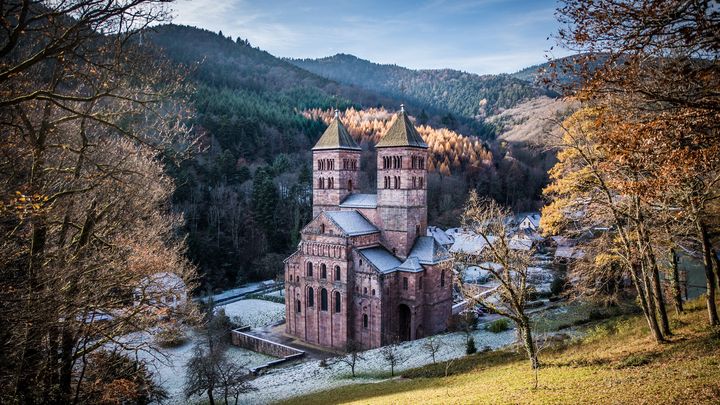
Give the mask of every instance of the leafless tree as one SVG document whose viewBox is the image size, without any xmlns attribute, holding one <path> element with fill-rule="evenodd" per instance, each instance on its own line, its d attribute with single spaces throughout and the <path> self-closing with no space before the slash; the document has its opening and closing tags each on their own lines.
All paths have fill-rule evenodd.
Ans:
<svg viewBox="0 0 720 405">
<path fill-rule="evenodd" d="M 389 343 L 381 348 L 380 352 L 386 362 L 387 362 L 391 369 L 391 376 L 394 376 L 394 372 L 396 367 L 404 363 L 407 359 L 407 358 L 400 345 L 399 339 L 393 337 Z"/>
<path fill-rule="evenodd" d="M 459 281 L 460 290 L 470 306 L 480 303 L 515 323 L 532 368 L 540 367 L 532 334 L 530 319 L 525 310 L 525 305 L 532 288 L 527 284 L 528 268 L 531 263 L 532 251 L 511 249 L 510 244 L 511 233 L 506 220 L 511 213 L 492 200 L 481 198 L 474 189 L 470 194 L 463 213 L 461 222 L 463 228 L 482 238 L 484 246 L 480 253 L 460 251 L 453 253 L 454 262 L 460 272 Z M 469 266 L 477 266 L 491 274 L 500 283 L 495 292 L 481 292 L 476 285 L 463 282 L 463 273 Z"/>
<path fill-rule="evenodd" d="M 436 336 L 432 336 L 426 340 L 423 344 L 423 348 L 429 352 L 432 360 L 433 364 L 436 364 L 436 356 L 443 350 L 445 346 L 445 342 L 441 338 Z"/>
<path fill-rule="evenodd" d="M 362 345 L 358 342 L 352 339 L 347 341 L 344 354 L 339 354 L 338 357 L 334 358 L 332 362 L 337 363 L 341 363 L 345 364 L 350 367 L 352 376 L 354 379 L 356 375 L 355 373 L 357 362 L 366 360 L 363 354 L 363 349 Z"/>
</svg>

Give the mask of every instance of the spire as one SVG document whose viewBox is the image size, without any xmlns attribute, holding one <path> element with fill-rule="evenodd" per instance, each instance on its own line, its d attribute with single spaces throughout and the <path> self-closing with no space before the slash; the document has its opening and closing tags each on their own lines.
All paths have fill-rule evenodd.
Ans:
<svg viewBox="0 0 720 405">
<path fill-rule="evenodd" d="M 404 108 L 404 104 L 401 104 L 401 109 L 395 117 L 388 130 L 382 137 L 376 146 L 377 148 L 386 147 L 401 147 L 406 146 L 424 148 L 428 148 L 428 146 L 422 138 L 409 118 Z"/>
<path fill-rule="evenodd" d="M 352 150 L 361 150 L 361 149 L 350 135 L 345 127 L 339 119 L 339 112 L 336 108 L 333 120 L 312 149 L 313 150 L 347 149 Z"/>
</svg>

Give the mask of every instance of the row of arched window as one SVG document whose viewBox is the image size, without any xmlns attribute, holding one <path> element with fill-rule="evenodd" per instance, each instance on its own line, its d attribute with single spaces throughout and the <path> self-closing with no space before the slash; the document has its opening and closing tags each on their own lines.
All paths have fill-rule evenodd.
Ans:
<svg viewBox="0 0 720 405">
<path fill-rule="evenodd" d="M 320 263 L 320 279 L 327 279 L 327 267 L 324 263 Z M 334 281 L 341 281 L 341 268 L 337 264 L 334 268 Z M 312 262 L 308 262 L 306 266 L 306 275 L 309 277 L 313 277 L 313 273 L 314 267 Z"/>
<path fill-rule="evenodd" d="M 318 170 L 334 170 L 334 159 L 318 159 L 317 164 Z"/>
<path fill-rule="evenodd" d="M 385 169 L 398 169 L 402 168 L 402 156 L 385 156 L 383 157 L 383 161 L 382 168 Z"/>
<path fill-rule="evenodd" d="M 318 188 L 321 189 L 325 189 L 325 188 L 329 189 L 333 189 L 334 187 L 334 178 L 330 177 L 326 178 L 319 178 L 318 181 Z"/>
<path fill-rule="evenodd" d="M 347 159 L 343 159 L 343 169 L 346 170 L 357 170 L 357 159 L 349 159 L 345 158 Z"/>
<path fill-rule="evenodd" d="M 411 168 L 414 169 L 425 169 L 425 158 L 420 156 L 412 156 L 411 161 Z"/>
<path fill-rule="evenodd" d="M 328 311 L 328 291 L 323 287 L 320 291 L 320 311 Z M 315 293 L 313 288 L 309 287 L 307 290 L 307 295 L 306 306 L 309 308 L 313 308 L 315 305 Z M 335 291 L 334 294 L 334 313 L 341 313 L 341 297 L 340 292 Z M 296 312 L 301 314 L 301 303 L 299 299 L 296 299 Z"/>
<path fill-rule="evenodd" d="M 302 250 L 304 254 L 316 256 L 324 256 L 334 258 L 342 258 L 343 247 L 341 246 L 331 244 L 309 243 L 306 242 L 302 244 Z M 321 233 L 324 233 L 325 229 L 323 228 L 324 224 L 321 224 Z"/>
<path fill-rule="evenodd" d="M 384 176 L 384 188 L 387 189 L 399 189 L 401 185 L 401 181 L 400 176 Z"/>
<path fill-rule="evenodd" d="M 424 187 L 424 179 L 422 176 L 416 177 L 414 176 L 412 179 L 412 183 L 413 189 L 423 189 Z"/>
</svg>

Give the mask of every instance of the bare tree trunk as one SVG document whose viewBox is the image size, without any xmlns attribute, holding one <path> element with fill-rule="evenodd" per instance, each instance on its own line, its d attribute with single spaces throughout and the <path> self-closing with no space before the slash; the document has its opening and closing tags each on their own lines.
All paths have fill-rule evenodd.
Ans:
<svg viewBox="0 0 720 405">
<path fill-rule="evenodd" d="M 677 314 L 683 313 L 683 304 L 680 283 L 678 263 L 678 259 L 677 254 L 673 247 L 670 251 L 672 278 L 672 285 L 673 301 L 675 310 Z"/>
<path fill-rule="evenodd" d="M 708 316 L 710 325 L 720 325 L 715 300 L 716 286 L 715 275 L 713 271 L 711 247 L 708 233 L 706 225 L 702 223 L 700 219 L 696 219 L 696 227 L 698 232 L 698 236 L 701 242 L 706 280 L 706 299 L 708 312 Z"/>
<path fill-rule="evenodd" d="M 720 287 L 720 259 L 718 258 L 718 254 L 717 250 L 713 249 L 712 248 L 711 254 L 715 269 L 715 279 L 719 289 Z"/>
<path fill-rule="evenodd" d="M 520 327 L 520 332 L 526 352 L 530 361 L 532 369 L 538 369 L 540 366 L 537 354 L 537 349 L 535 343 L 532 338 L 532 334 L 528 319 L 525 315 Z"/>
<path fill-rule="evenodd" d="M 647 315 L 650 326 L 654 336 L 657 342 L 664 342 L 665 338 L 661 330 L 657 320 L 657 311 L 653 288 L 647 271 L 644 267 L 644 264 L 640 263 L 641 269 L 643 285 L 646 296 L 645 298 L 648 308 L 648 313 Z"/>
<path fill-rule="evenodd" d="M 645 228 L 645 219 L 641 207 L 639 199 L 636 199 L 637 225 L 637 233 L 641 244 L 640 249 L 647 262 L 651 279 L 654 299 L 654 306 L 657 314 L 659 315 L 662 331 L 665 336 L 671 335 L 668 318 L 662 291 L 658 266 L 650 238 Z"/>
</svg>

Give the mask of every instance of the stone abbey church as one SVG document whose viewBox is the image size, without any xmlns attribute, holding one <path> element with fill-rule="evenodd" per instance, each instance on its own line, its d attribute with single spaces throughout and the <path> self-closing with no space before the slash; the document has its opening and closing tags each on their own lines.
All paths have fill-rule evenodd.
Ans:
<svg viewBox="0 0 720 405">
<path fill-rule="evenodd" d="M 361 149 L 349 134 L 337 115 L 313 148 L 313 219 L 302 231 L 298 250 L 285 260 L 286 294 L 286 332 L 308 343 L 342 350 L 351 339 L 366 348 L 378 347 L 395 340 L 411 340 L 444 331 L 451 315 L 452 301 L 452 282 L 449 253 L 431 236 L 426 236 L 427 218 L 426 163 L 428 147 L 402 108 L 377 145 L 377 194 L 356 193 Z"/>
</svg>

